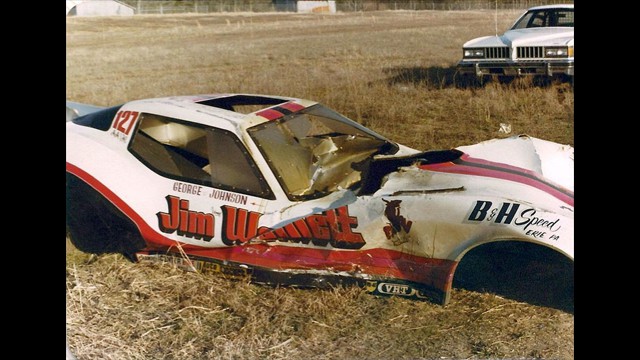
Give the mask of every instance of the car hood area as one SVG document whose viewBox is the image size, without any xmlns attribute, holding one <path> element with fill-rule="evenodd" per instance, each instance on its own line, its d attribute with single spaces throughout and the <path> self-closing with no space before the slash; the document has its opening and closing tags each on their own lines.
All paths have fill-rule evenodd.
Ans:
<svg viewBox="0 0 640 360">
<path fill-rule="evenodd" d="M 514 30 L 510 30 L 499 36 L 487 36 L 473 39 L 465 43 L 462 47 L 491 47 L 506 46 L 510 47 L 531 45 L 542 46 L 558 46 L 573 45 L 574 41 L 574 28 L 555 27 L 557 28 L 531 28 Z"/>
<path fill-rule="evenodd" d="M 456 148 L 473 157 L 502 163 L 529 170 L 574 192 L 574 148 L 569 145 L 565 145 L 525 135 L 518 135 L 506 138 L 489 140 L 476 144 Z"/>
<path fill-rule="evenodd" d="M 523 203 L 550 211 L 565 211 L 574 207 L 574 147 L 529 136 L 525 134 L 493 139 L 471 145 L 458 147 L 453 149 L 408 153 L 398 156 L 376 156 L 362 174 L 362 185 L 356 189 L 342 189 L 322 198 L 297 203 L 276 214 L 264 214 L 273 217 L 273 228 L 280 228 L 303 217 L 344 206 L 351 206 L 363 201 L 367 202 L 381 199 L 402 198 L 409 204 L 416 200 L 415 208 L 422 208 L 425 196 L 447 193 L 450 197 L 453 193 L 470 198 L 499 198 L 506 201 Z"/>
<path fill-rule="evenodd" d="M 414 156 L 414 159 L 422 159 L 406 166 L 399 166 L 397 171 L 389 172 L 382 180 L 374 196 L 385 196 L 401 194 L 424 194 L 430 192 L 460 190 L 471 196 L 494 196 L 550 208 L 572 208 L 574 203 L 574 148 L 569 145 L 564 145 L 524 135 L 511 136 L 513 137 L 488 140 L 477 144 L 459 147 L 435 156 L 430 152 Z"/>
</svg>

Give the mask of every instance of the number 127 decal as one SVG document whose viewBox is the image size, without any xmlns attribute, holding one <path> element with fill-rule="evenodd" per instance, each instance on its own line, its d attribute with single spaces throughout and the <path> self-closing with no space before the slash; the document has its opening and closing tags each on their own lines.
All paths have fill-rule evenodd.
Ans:
<svg viewBox="0 0 640 360">
<path fill-rule="evenodd" d="M 112 127 L 116 130 L 120 132 L 125 135 L 128 135 L 131 130 L 136 122 L 140 113 L 136 111 L 122 111 L 122 110 L 117 113 Z"/>
</svg>

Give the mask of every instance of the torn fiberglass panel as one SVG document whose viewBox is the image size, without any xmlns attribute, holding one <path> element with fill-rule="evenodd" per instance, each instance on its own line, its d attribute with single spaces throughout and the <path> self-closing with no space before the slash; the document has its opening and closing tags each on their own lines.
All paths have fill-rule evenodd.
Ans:
<svg viewBox="0 0 640 360">
<path fill-rule="evenodd" d="M 382 150 L 387 140 L 372 133 L 367 132 L 354 125 L 348 120 L 329 116 L 334 113 L 326 113 L 321 105 L 317 105 L 280 119 L 264 123 L 249 129 L 249 133 L 265 157 L 284 189 L 292 200 L 307 200 L 321 197 L 343 188 L 348 188 L 356 185 L 360 182 L 363 161 Z"/>
</svg>

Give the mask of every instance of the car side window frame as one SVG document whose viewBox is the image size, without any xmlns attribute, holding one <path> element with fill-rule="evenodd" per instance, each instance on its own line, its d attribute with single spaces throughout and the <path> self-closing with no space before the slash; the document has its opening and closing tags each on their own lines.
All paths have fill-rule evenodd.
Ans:
<svg viewBox="0 0 640 360">
<path fill-rule="evenodd" d="M 139 121 L 128 145 L 128 151 L 149 169 L 162 176 L 171 179 L 272 200 L 276 197 L 264 177 L 244 145 L 236 135 L 229 131 L 209 126 L 192 123 L 169 117 L 148 113 L 141 113 Z M 153 134 L 150 126 L 146 126 L 145 121 L 154 122 L 157 127 L 166 126 L 161 135 Z M 212 151 L 217 138 L 224 143 L 224 155 L 219 149 Z M 186 134 L 191 134 L 194 139 L 185 139 Z M 211 168 L 217 168 L 212 172 Z"/>
</svg>

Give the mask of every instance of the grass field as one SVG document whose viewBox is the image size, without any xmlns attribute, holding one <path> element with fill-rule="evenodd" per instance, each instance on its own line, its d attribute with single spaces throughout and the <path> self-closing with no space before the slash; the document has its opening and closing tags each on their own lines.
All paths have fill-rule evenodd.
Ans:
<svg viewBox="0 0 640 360">
<path fill-rule="evenodd" d="M 540 84 L 525 80 L 504 84 L 493 81 L 480 85 L 459 82 L 454 68 L 461 55 L 461 44 L 471 38 L 495 33 L 497 17 L 499 31 L 506 29 L 520 12 L 466 11 L 390 11 L 384 12 L 321 14 L 244 13 L 199 15 L 143 15 L 128 17 L 67 18 L 66 96 L 68 100 L 106 106 L 140 98 L 182 94 L 233 92 L 272 94 L 313 99 L 323 103 L 382 134 L 408 146 L 424 150 L 449 148 L 520 133 L 574 146 L 574 93 L 571 84 L 559 82 Z M 168 265 L 130 263 L 119 255 L 92 256 L 78 252 L 67 240 L 66 314 L 68 344 L 78 359 L 519 359 L 574 359 L 574 321 L 572 292 L 570 308 L 514 296 L 512 291 L 497 292 L 475 287 L 455 286 L 450 304 L 445 307 L 428 302 L 370 296 L 355 288 L 312 290 L 265 287 L 209 275 L 182 272 Z M 539 288 L 528 287 L 530 292 L 545 294 L 550 289 L 539 283 Z M 500 133 L 501 124 L 511 125 L 511 134 Z"/>
</svg>

